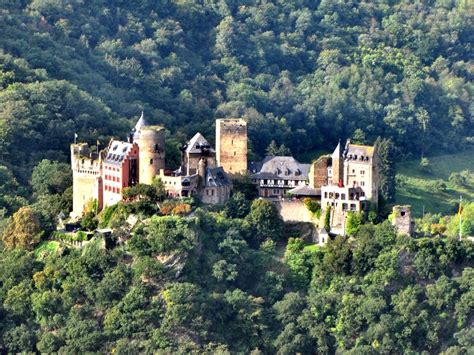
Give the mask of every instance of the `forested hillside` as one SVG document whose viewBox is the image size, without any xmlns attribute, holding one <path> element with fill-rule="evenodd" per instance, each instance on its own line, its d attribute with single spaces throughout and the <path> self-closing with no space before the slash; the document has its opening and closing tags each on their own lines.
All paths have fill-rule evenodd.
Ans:
<svg viewBox="0 0 474 355">
<path fill-rule="evenodd" d="M 441 150 L 450 151 L 472 144 L 474 133 L 470 103 L 472 91 L 473 10 L 468 0 L 384 1 L 374 3 L 357 1 L 309 0 L 290 1 L 218 0 L 196 1 L 19 0 L 2 2 L 0 12 L 0 164 L 5 165 L 23 185 L 29 180 L 32 167 L 44 158 L 66 161 L 69 143 L 77 131 L 81 139 L 95 142 L 95 135 L 106 141 L 109 135 L 123 135 L 142 109 L 150 120 L 164 124 L 173 135 L 170 146 L 198 130 L 212 138 L 214 117 L 246 117 L 249 123 L 253 154 L 262 155 L 272 139 L 287 146 L 295 155 L 332 148 L 337 141 L 352 136 L 358 141 L 372 143 L 377 136 L 391 137 L 402 154 L 430 153 Z"/>
<path fill-rule="evenodd" d="M 448 354 L 467 354 L 473 351 L 474 287 L 474 244 L 469 241 L 460 242 L 455 238 L 435 238 L 413 239 L 396 235 L 390 223 L 362 225 L 350 240 L 338 237 L 324 248 L 307 247 L 301 238 L 283 238 L 281 224 L 269 201 L 257 200 L 253 203 L 230 204 L 218 214 L 197 210 L 192 217 L 154 216 L 136 225 L 131 235 L 125 221 L 133 210 L 143 218 L 146 204 L 139 203 L 114 206 L 99 217 L 101 225 L 115 226 L 115 233 L 123 242 L 113 249 L 103 250 L 98 240 L 81 249 L 64 247 L 41 248 L 32 253 L 24 250 L 2 251 L 0 255 L 0 351 L 11 353 L 37 351 L 44 353 L 108 353 L 127 354 L 150 353 L 204 353 L 301 354 L 347 352 L 359 354 L 441 352 Z M 283 241 L 288 242 L 284 258 L 279 253 Z M 472 217 L 474 210 L 473 204 L 469 209 Z"/>
</svg>

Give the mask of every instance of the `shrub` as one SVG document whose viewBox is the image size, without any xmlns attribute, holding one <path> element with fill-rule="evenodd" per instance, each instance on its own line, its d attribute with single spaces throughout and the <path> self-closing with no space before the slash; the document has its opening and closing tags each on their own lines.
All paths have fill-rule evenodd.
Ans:
<svg viewBox="0 0 474 355">
<path fill-rule="evenodd" d="M 449 179 L 448 179 L 450 183 L 456 186 L 463 186 L 466 184 L 467 180 L 465 176 L 463 174 L 454 172 L 450 174 Z"/>
<path fill-rule="evenodd" d="M 420 160 L 420 162 L 419 167 L 422 172 L 429 173 L 431 172 L 431 164 L 428 158 L 424 157 Z"/>
<path fill-rule="evenodd" d="M 183 203 L 179 203 L 172 209 L 171 214 L 174 215 L 186 215 L 190 213 L 192 209 L 191 210 L 191 205 Z"/>
<path fill-rule="evenodd" d="M 314 200 L 309 198 L 305 198 L 303 201 L 306 207 L 310 212 L 314 214 L 318 212 L 320 210 L 320 206 L 318 202 Z"/>
<path fill-rule="evenodd" d="M 438 192 L 446 192 L 447 190 L 447 186 L 443 180 L 437 179 L 439 180 L 435 180 L 432 184 L 434 190 Z"/>
</svg>

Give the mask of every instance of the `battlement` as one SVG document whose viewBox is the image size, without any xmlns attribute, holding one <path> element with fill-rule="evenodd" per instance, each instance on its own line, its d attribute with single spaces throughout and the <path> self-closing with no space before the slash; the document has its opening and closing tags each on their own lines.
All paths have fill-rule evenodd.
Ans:
<svg viewBox="0 0 474 355">
<path fill-rule="evenodd" d="M 216 122 L 216 129 L 219 129 L 221 133 L 230 134 L 247 134 L 247 124 L 245 120 L 241 119 L 217 119 Z"/>
<path fill-rule="evenodd" d="M 91 150 L 88 143 L 79 143 L 77 144 L 71 144 L 71 167 L 74 172 L 75 173 L 93 175 L 100 175 L 101 165 L 101 154 Z"/>
</svg>

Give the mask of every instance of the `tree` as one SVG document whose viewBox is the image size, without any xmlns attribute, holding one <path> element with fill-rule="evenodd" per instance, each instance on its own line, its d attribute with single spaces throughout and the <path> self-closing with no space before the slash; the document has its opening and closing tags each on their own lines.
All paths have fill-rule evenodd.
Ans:
<svg viewBox="0 0 474 355">
<path fill-rule="evenodd" d="M 5 248 L 10 249 L 19 248 L 28 250 L 32 250 L 36 244 L 40 243 L 41 237 L 41 232 L 39 219 L 32 210 L 30 207 L 22 207 L 12 216 L 5 229 L 2 238 Z"/>
<path fill-rule="evenodd" d="M 23 205 L 27 203 L 25 199 L 20 196 L 20 187 L 17 181 L 11 172 L 7 167 L 0 165 L 0 210 L 4 209 L 6 214 L 9 215 L 14 212 Z"/>
<path fill-rule="evenodd" d="M 363 222 L 363 214 L 360 212 L 354 212 L 350 211 L 347 216 L 346 223 L 346 229 L 345 231 L 347 235 L 351 236 L 356 235 L 360 228 Z"/>
<path fill-rule="evenodd" d="M 230 218 L 244 218 L 250 211 L 250 203 L 242 192 L 235 192 L 227 202 L 225 208 L 226 215 Z"/>
<path fill-rule="evenodd" d="M 266 150 L 266 155 L 269 156 L 290 156 L 291 152 L 289 148 L 288 148 L 283 144 L 281 144 L 278 148 L 275 141 L 276 140 L 272 140 Z"/>
<path fill-rule="evenodd" d="M 283 222 L 275 205 L 270 201 L 262 199 L 252 201 L 250 212 L 246 218 L 251 226 L 251 227 L 255 233 L 254 236 L 256 242 L 261 242 L 267 239 L 278 240 L 281 236 L 283 226 Z"/>
<path fill-rule="evenodd" d="M 326 209 L 324 219 L 324 227 L 327 232 L 330 232 L 331 228 L 331 206 L 327 206 Z"/>
<path fill-rule="evenodd" d="M 66 189 L 72 185 L 72 176 L 70 164 L 61 163 L 44 159 L 34 167 L 31 179 L 31 185 L 35 194 L 41 196 L 55 194 L 62 194 Z"/>
<path fill-rule="evenodd" d="M 396 173 L 395 164 L 395 147 L 391 139 L 383 138 L 379 137 L 375 144 L 377 151 L 378 156 L 380 160 L 379 168 L 380 190 L 380 194 L 384 201 L 389 202 L 393 202 L 395 197 L 395 191 L 396 187 L 395 180 Z"/>
</svg>

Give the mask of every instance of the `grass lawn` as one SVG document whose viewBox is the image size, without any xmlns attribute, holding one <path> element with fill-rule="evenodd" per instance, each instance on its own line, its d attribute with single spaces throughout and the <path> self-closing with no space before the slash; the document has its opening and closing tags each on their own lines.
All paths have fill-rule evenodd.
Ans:
<svg viewBox="0 0 474 355">
<path fill-rule="evenodd" d="M 414 216 L 421 216 L 423 211 L 423 205 L 426 212 L 448 214 L 455 213 L 460 194 L 465 201 L 474 201 L 474 150 L 469 150 L 461 153 L 449 155 L 443 155 L 429 158 L 431 169 L 431 173 L 426 173 L 420 170 L 419 165 L 419 160 L 411 160 L 398 164 L 397 169 L 397 173 L 400 177 L 402 182 L 401 186 L 397 186 L 396 195 L 396 204 L 408 204 L 412 205 Z M 464 171 L 468 169 L 471 173 L 467 182 L 464 186 L 457 186 L 449 182 L 448 179 L 451 173 Z M 442 180 L 446 186 L 446 190 L 436 188 L 436 181 Z"/>
<path fill-rule="evenodd" d="M 308 245 L 304 247 L 304 251 L 310 252 L 314 252 L 322 250 L 320 246 L 319 245 L 311 244 L 313 245 Z"/>
<path fill-rule="evenodd" d="M 37 258 L 43 256 L 44 254 L 48 254 L 54 252 L 59 248 L 60 244 L 58 241 L 44 241 L 38 245 L 34 251 L 35 257 Z"/>
</svg>

